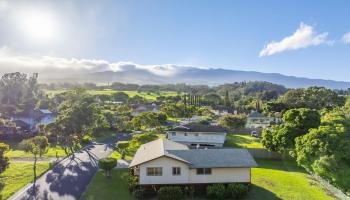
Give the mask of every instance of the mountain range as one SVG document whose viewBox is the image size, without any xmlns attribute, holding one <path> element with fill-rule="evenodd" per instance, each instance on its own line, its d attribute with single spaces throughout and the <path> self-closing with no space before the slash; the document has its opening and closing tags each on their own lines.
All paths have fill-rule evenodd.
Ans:
<svg viewBox="0 0 350 200">
<path fill-rule="evenodd" d="M 44 76 L 43 81 L 49 81 L 88 82 L 93 82 L 103 84 L 114 82 L 146 84 L 156 84 L 179 83 L 195 84 L 218 85 L 228 83 L 247 81 L 265 81 L 283 85 L 288 88 L 303 88 L 311 86 L 322 86 L 333 89 L 343 89 L 350 88 L 350 82 L 307 78 L 283 75 L 278 73 L 265 73 L 253 71 L 245 71 L 216 68 L 217 69 L 211 68 L 208 69 L 192 67 L 184 67 L 178 66 L 174 67 L 170 70 L 161 66 L 156 67 L 151 70 L 144 68 L 131 67 L 118 71 L 83 72 L 72 75 L 67 75 L 58 77 L 56 76 Z"/>
</svg>

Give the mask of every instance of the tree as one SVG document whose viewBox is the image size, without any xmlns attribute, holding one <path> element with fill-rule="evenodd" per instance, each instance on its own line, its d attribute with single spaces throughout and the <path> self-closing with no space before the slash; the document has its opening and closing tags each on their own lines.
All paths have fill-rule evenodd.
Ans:
<svg viewBox="0 0 350 200">
<path fill-rule="evenodd" d="M 157 113 L 153 112 L 144 112 L 134 117 L 132 120 L 133 127 L 138 130 L 143 129 L 153 128 L 160 127 L 161 123 L 159 120 L 159 117 Z"/>
<path fill-rule="evenodd" d="M 38 74 L 36 73 L 32 75 L 29 79 L 26 74 L 16 72 L 14 73 L 9 73 L 5 74 L 1 77 L 0 84 L 0 101 L 5 104 L 10 104 L 16 106 L 22 106 L 22 109 L 29 109 L 33 108 L 38 100 L 38 98 L 42 93 L 39 91 L 37 83 Z"/>
<path fill-rule="evenodd" d="M 33 170 L 34 178 L 33 189 L 35 193 L 35 185 L 37 176 L 36 171 L 36 167 L 38 155 L 40 157 L 46 153 L 47 153 L 49 145 L 48 140 L 46 136 L 36 136 L 33 138 L 27 139 L 22 141 L 19 145 L 20 149 L 21 149 L 26 152 L 33 154 L 34 156 Z"/>
<path fill-rule="evenodd" d="M 231 107 L 231 101 L 229 96 L 229 92 L 226 90 L 225 92 L 224 103 L 227 108 Z"/>
<path fill-rule="evenodd" d="M 290 124 L 301 130 L 301 134 L 305 134 L 310 128 L 315 128 L 319 126 L 321 121 L 320 120 L 320 115 L 318 111 L 305 108 L 302 108 L 298 109 L 291 109 L 285 112 L 283 116 L 283 120 L 285 124 Z"/>
<path fill-rule="evenodd" d="M 95 96 L 102 102 L 110 101 L 112 99 L 111 95 L 106 94 L 103 94 Z"/>
<path fill-rule="evenodd" d="M 125 103 L 127 103 L 129 99 L 129 95 L 124 92 L 115 92 L 117 93 L 113 94 L 113 97 L 115 101 L 119 101 Z"/>
<path fill-rule="evenodd" d="M 115 168 L 117 164 L 117 160 L 113 158 L 102 158 L 104 159 L 100 159 L 98 163 L 98 166 L 105 171 L 106 177 L 111 177 L 110 172 L 111 170 Z"/>
<path fill-rule="evenodd" d="M 271 128 L 264 129 L 262 133 L 262 141 L 263 146 L 272 151 L 276 151 L 282 153 L 289 150 L 293 150 L 294 148 L 294 139 L 299 135 L 298 133 L 298 129 L 294 126 L 290 124 L 286 124 L 288 125 L 278 125 L 274 126 Z"/>
<path fill-rule="evenodd" d="M 117 141 L 116 147 L 117 145 L 118 152 L 122 155 L 121 158 L 122 159 L 126 158 L 125 157 L 126 150 L 129 145 L 129 142 L 127 141 L 119 141 L 118 143 Z"/>
<path fill-rule="evenodd" d="M 345 98 L 343 96 L 339 96 L 336 92 L 329 89 L 327 89 L 323 87 L 310 87 L 306 89 L 298 88 L 300 89 L 292 89 L 285 93 L 280 99 L 281 102 L 287 106 L 285 107 L 292 108 L 305 108 L 316 109 L 318 110 L 324 108 L 334 108 L 338 106 L 343 106 L 345 102 Z"/>
<path fill-rule="evenodd" d="M 227 128 L 232 130 L 235 129 L 240 129 L 244 127 L 246 123 L 247 119 L 246 115 L 238 115 L 229 114 L 222 116 L 219 120 L 219 124 Z"/>
<path fill-rule="evenodd" d="M 80 147 L 81 141 L 85 135 L 92 132 L 93 133 L 97 130 L 108 127 L 108 122 L 102 112 L 102 110 L 99 105 L 94 102 L 94 97 L 87 93 L 86 90 L 80 88 L 76 88 L 65 95 L 64 100 L 58 107 L 59 113 L 60 113 L 54 123 L 56 125 L 49 125 L 53 128 L 52 130 L 57 134 L 57 138 L 60 146 L 64 149 L 67 154 L 71 153 L 73 154 L 72 158 L 74 158 L 74 153 L 76 149 Z"/>
<path fill-rule="evenodd" d="M 336 186 L 343 189 L 345 191 L 349 191 L 350 187 L 350 174 L 346 172 L 350 169 L 350 133 L 349 118 L 346 117 L 343 110 L 336 109 L 332 111 L 324 113 L 321 120 L 321 125 L 317 128 L 312 129 L 306 134 L 296 139 L 296 143 L 295 154 L 297 163 L 310 171 L 319 175 L 326 179 Z"/>
<path fill-rule="evenodd" d="M 8 145 L 4 143 L 0 143 L 0 174 L 4 172 L 9 165 L 9 158 L 4 155 L 5 153 L 9 148 L 9 146 Z M 1 192 L 3 188 L 3 184 L 0 178 L 0 200 L 2 199 Z"/>
<path fill-rule="evenodd" d="M 5 152 L 9 150 L 9 146 L 8 145 L 4 143 L 0 143 L 0 174 L 4 172 L 9 165 L 9 159 L 6 155 L 5 157 Z"/>
<path fill-rule="evenodd" d="M 295 147 L 295 138 L 304 135 L 312 128 L 317 128 L 320 124 L 320 115 L 317 111 L 309 109 L 303 108 L 298 109 L 293 109 L 286 111 L 283 117 L 284 124 L 274 126 L 271 128 L 264 129 L 262 135 L 262 144 L 268 149 L 274 151 L 282 152 L 289 151 L 293 151 Z"/>
<path fill-rule="evenodd" d="M 215 93 L 210 93 L 203 96 L 203 98 L 204 103 L 206 103 L 208 105 L 218 105 L 220 104 L 222 100 L 220 96 L 221 95 L 219 95 Z"/>
<path fill-rule="evenodd" d="M 102 112 L 108 124 L 109 128 L 113 128 L 115 124 L 116 120 L 116 117 L 115 112 L 114 112 L 110 110 L 106 110 L 102 111 Z"/>
</svg>

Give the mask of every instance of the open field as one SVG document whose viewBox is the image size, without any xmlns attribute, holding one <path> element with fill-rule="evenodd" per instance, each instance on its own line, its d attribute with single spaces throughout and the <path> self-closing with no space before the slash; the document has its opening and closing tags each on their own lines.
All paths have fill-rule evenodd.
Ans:
<svg viewBox="0 0 350 200">
<path fill-rule="evenodd" d="M 264 148 L 260 141 L 261 139 L 253 137 L 249 136 L 251 135 L 232 134 L 227 134 L 225 143 L 224 144 L 225 147 L 242 148 Z"/>
<path fill-rule="evenodd" d="M 259 167 L 252 169 L 252 186 L 248 195 L 243 200 L 256 200 L 258 199 L 269 200 L 331 200 L 336 198 L 329 196 L 319 183 L 311 179 L 309 175 L 301 168 L 296 165 L 293 161 L 269 160 L 261 160 L 257 160 Z M 112 171 L 112 179 L 107 179 L 102 171 L 98 172 L 88 187 L 82 199 L 89 200 L 101 199 L 110 200 L 115 199 L 115 197 L 119 197 L 122 199 L 134 199 L 128 191 L 127 184 L 128 169 L 116 169 Z M 206 198 L 196 198 L 196 200 L 206 200 Z"/>
<path fill-rule="evenodd" d="M 2 192 L 1 192 L 3 199 L 6 199 L 22 188 L 33 180 L 33 164 L 30 162 L 12 162 L 14 163 L 10 163 L 10 165 L 8 169 L 2 174 L 0 176 L 4 184 L 4 188 Z M 41 162 L 37 163 L 37 174 L 39 175 L 46 171 L 49 167 L 49 163 L 47 162 Z"/>
<path fill-rule="evenodd" d="M 125 91 L 107 90 L 87 90 L 87 92 L 93 95 L 101 95 L 103 94 L 108 95 L 112 95 L 117 92 L 124 92 L 130 96 L 128 97 L 134 97 L 132 96 L 138 95 L 148 100 L 157 100 L 155 99 L 159 96 L 176 96 L 177 94 L 177 92 L 173 92 L 169 91 L 169 92 L 162 91 L 158 93 L 146 92 L 129 91 Z M 45 90 L 46 93 L 51 97 L 56 94 L 62 93 L 69 90 Z"/>
</svg>

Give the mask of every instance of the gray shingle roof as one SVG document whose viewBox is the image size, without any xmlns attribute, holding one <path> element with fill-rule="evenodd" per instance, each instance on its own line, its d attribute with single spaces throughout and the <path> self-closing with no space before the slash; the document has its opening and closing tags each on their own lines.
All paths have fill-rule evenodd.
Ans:
<svg viewBox="0 0 350 200">
<path fill-rule="evenodd" d="M 237 167 L 235 168 L 244 167 L 256 167 L 257 164 L 249 152 L 245 149 L 192 149 L 190 150 L 168 150 L 168 154 L 172 154 L 185 160 L 189 162 L 191 168 L 214 168 Z"/>
<path fill-rule="evenodd" d="M 171 131 L 178 131 L 195 132 L 227 132 L 225 128 L 221 126 L 206 125 L 199 123 L 188 123 L 190 124 L 182 125 L 178 126 L 170 130 Z"/>
<path fill-rule="evenodd" d="M 243 149 L 190 149 L 186 146 L 182 144 L 165 139 L 160 139 L 147 143 L 141 146 L 137 151 L 134 158 L 131 163 L 129 167 L 132 167 L 149 161 L 160 157 L 165 156 L 187 163 L 191 168 L 237 168 L 256 167 L 257 165 L 254 159 L 248 151 L 249 150 Z"/>
</svg>

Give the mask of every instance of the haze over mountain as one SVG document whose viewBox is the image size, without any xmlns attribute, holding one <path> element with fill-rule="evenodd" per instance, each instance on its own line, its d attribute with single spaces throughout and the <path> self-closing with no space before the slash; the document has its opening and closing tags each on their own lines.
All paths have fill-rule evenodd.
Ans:
<svg viewBox="0 0 350 200">
<path fill-rule="evenodd" d="M 219 68 L 210 68 L 208 69 L 192 67 L 170 66 L 165 67 L 163 66 L 156 66 L 151 70 L 137 67 L 131 64 L 121 70 L 115 71 L 108 70 L 106 71 L 86 73 L 82 73 L 64 76 L 58 79 L 56 77 L 56 81 L 67 81 L 90 82 L 102 83 L 104 84 L 114 82 L 134 83 L 141 84 L 157 84 L 176 83 L 199 84 L 217 85 L 227 83 L 246 81 L 265 81 L 283 85 L 289 88 L 293 88 L 315 86 L 322 86 L 334 89 L 341 89 L 350 88 L 350 82 L 346 82 L 329 80 L 304 78 L 284 75 L 277 73 L 266 73 L 251 71 L 232 70 Z M 55 80 L 55 77 L 50 77 L 51 81 Z"/>
<path fill-rule="evenodd" d="M 217 68 L 207 68 L 172 64 L 150 65 L 139 64 L 132 62 L 110 62 L 106 60 L 69 58 L 48 56 L 41 56 L 37 57 L 33 56 L 18 54 L 5 47 L 0 48 L 0 73 L 17 72 L 30 73 L 39 72 L 39 81 L 46 82 L 93 82 L 103 84 L 114 82 L 145 84 L 185 83 L 190 84 L 203 84 L 214 85 L 245 81 L 265 81 L 283 85 L 290 88 L 316 86 L 322 86 L 334 89 L 350 88 L 350 82 L 316 79 L 288 76 L 276 73 L 266 73 L 253 71 L 233 70 L 234 69 L 242 69 L 242 67 L 234 67 L 230 66 L 224 67 L 231 69 Z"/>
</svg>

